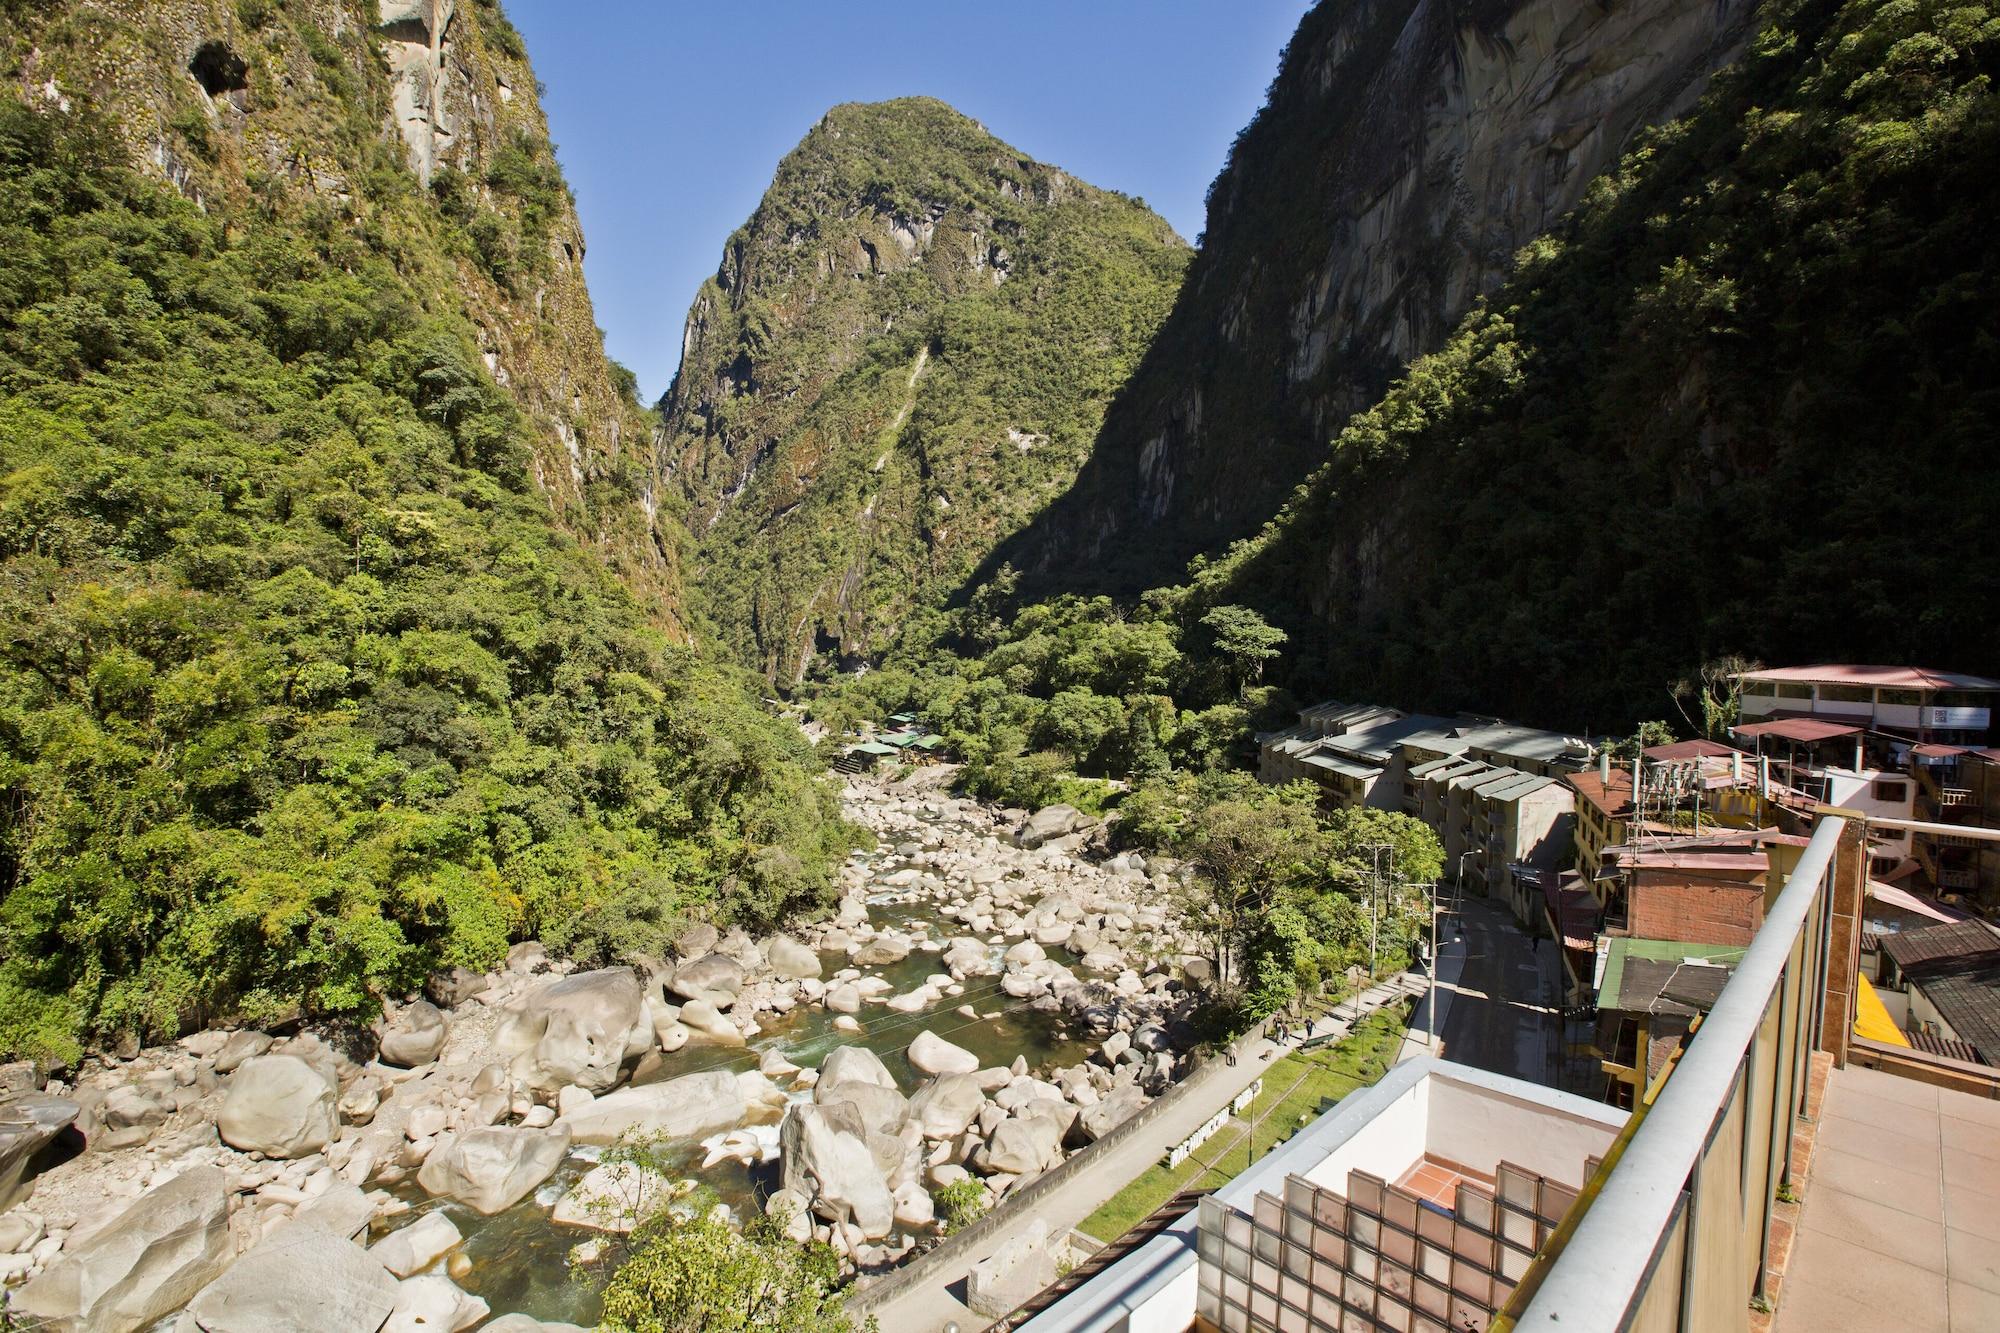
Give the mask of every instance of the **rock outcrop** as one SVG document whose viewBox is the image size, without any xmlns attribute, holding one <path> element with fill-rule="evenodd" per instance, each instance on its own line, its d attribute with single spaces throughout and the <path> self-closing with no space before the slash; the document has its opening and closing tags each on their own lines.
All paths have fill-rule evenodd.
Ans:
<svg viewBox="0 0 2000 1333">
<path fill-rule="evenodd" d="M 230 1266 L 225 1275 L 201 1291 L 188 1306 L 188 1318 L 204 1333 L 353 1333 L 380 1329 L 396 1306 L 398 1283 L 382 1263 L 352 1242 L 307 1224 L 297 1222 L 278 1228 Z"/>
<path fill-rule="evenodd" d="M 726 1070 L 709 1070 L 657 1083 L 618 1089 L 563 1116 L 557 1123 L 570 1132 L 578 1143 L 609 1145 L 628 1135 L 693 1140 L 743 1123 L 749 1111 L 737 1076 Z"/>
<path fill-rule="evenodd" d="M 9 1308 L 52 1333 L 123 1333 L 146 1328 L 177 1309 L 223 1273 L 235 1251 L 229 1228 L 229 1180 L 219 1169 L 203 1168 L 186 1172 L 145 1194 L 18 1292 Z"/>
<path fill-rule="evenodd" d="M 301 1157 L 325 1147 L 338 1131 L 338 1086 L 305 1058 L 288 1054 L 265 1054 L 246 1060 L 230 1077 L 226 1097 L 217 1116 L 217 1128 L 223 1140 L 237 1149 L 283 1158 Z"/>
<path fill-rule="evenodd" d="M 500 1212 L 521 1200 L 555 1172 L 567 1151 L 571 1137 L 566 1127 L 544 1129 L 494 1127 L 475 1130 L 448 1139 L 426 1157 L 417 1179 L 429 1193 L 455 1199 L 486 1215 Z"/>
<path fill-rule="evenodd" d="M 28 1093 L 0 1104 L 0 1213 L 12 1207 L 29 1194 L 37 1160 L 47 1147 L 76 1120 L 81 1108 L 72 1100 L 39 1093 Z"/>
<path fill-rule="evenodd" d="M 654 1044 L 655 1036 L 641 985 L 629 969 L 612 968 L 567 976 L 531 992 L 508 1013 L 494 1040 L 497 1049 L 512 1060 L 513 1073 L 530 1088 L 548 1095 L 569 1084 L 595 1093 L 615 1087 L 625 1061 L 636 1058 Z"/>
</svg>

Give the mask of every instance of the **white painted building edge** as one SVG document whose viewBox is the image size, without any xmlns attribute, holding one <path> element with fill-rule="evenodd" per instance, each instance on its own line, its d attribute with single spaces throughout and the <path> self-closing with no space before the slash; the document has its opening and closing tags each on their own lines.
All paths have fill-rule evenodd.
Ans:
<svg viewBox="0 0 2000 1333">
<path fill-rule="evenodd" d="M 1215 1193 L 1220 1201 L 1248 1213 L 1258 1193 L 1282 1193 L 1284 1179 L 1294 1174 L 1343 1190 L 1351 1166 L 1397 1175 L 1428 1152 L 1483 1170 L 1503 1159 L 1578 1186 L 1584 1157 L 1603 1154 L 1629 1113 L 1565 1092 L 1426 1056 L 1398 1064 L 1373 1086 L 1356 1092 Z M 1183 1333 L 1194 1320 L 1196 1302 L 1198 1209 L 1192 1211 L 1022 1326 L 1037 1333 Z"/>
</svg>

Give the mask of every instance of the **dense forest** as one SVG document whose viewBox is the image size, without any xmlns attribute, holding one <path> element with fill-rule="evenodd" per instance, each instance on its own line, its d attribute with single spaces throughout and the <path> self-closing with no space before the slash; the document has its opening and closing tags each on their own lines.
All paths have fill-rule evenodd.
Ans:
<svg viewBox="0 0 2000 1333">
<path fill-rule="evenodd" d="M 1728 653 L 1772 661 L 1907 661 L 1990 673 L 2000 658 L 1991 611 L 2000 588 L 1990 517 L 2000 500 L 1991 447 L 2000 429 L 2000 264 L 1990 224 L 2000 207 L 2000 16 L 1989 6 L 1893 0 L 1773 0 L 1756 39 L 1687 118 L 1645 136 L 1564 225 L 1527 248 L 1509 282 L 1333 441 L 1325 462 L 1263 534 L 1195 573 L 1197 596 L 1258 607 L 1292 636 L 1281 676 L 1305 690 L 1511 714 L 1550 726 L 1612 728 L 1665 711 L 1667 684 Z"/>
<path fill-rule="evenodd" d="M 848 835 L 797 729 L 765 714 L 735 675 L 676 642 L 575 532 L 578 502 L 535 483 L 540 431 L 488 369 L 455 279 L 479 271 L 526 285 L 547 259 L 534 205 L 568 209 L 545 149 L 497 153 L 476 181 L 441 171 L 427 190 L 378 130 L 385 96 L 370 59 L 327 51 L 323 84 L 355 109 L 341 196 L 244 170 L 245 188 L 195 201 L 132 163 L 110 107 L 0 100 L 0 620 L 0 1051 L 72 1059 L 83 1041 L 165 1036 L 219 1018 L 368 1012 L 439 965 L 491 966 L 513 940 L 533 934 L 586 960 L 654 948 L 691 913 L 765 922 L 827 902 Z M 235 162 L 227 121 L 192 108 L 175 140 Z M 17 62 L 33 36 L 37 61 L 104 34 L 59 27 L 5 33 Z M 265 5 L 273 52 L 315 26 Z"/>
</svg>

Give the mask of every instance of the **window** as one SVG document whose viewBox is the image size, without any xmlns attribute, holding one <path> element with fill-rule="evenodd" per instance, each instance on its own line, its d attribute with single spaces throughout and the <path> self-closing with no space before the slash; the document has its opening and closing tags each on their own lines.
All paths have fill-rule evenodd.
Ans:
<svg viewBox="0 0 2000 1333">
<path fill-rule="evenodd" d="M 1993 697 L 1991 693 L 1986 691 L 1956 690 L 1939 691 L 1934 697 L 1933 701 L 1936 706 L 1956 708 L 1985 708 L 1990 706 Z"/>
<path fill-rule="evenodd" d="M 1922 695 L 1920 691 L 1903 689 L 1880 689 L 1877 694 L 1877 701 L 1882 705 L 1919 706 L 1922 702 Z"/>
<path fill-rule="evenodd" d="M 1818 687 L 1818 696 L 1822 701 L 1848 703 L 1873 703 L 1875 693 L 1871 687 L 1849 685 L 1823 684 Z"/>
<path fill-rule="evenodd" d="M 1872 797 L 1877 801 L 1891 803 L 1901 803 L 1908 799 L 1908 783 L 1901 780 L 1876 780 L 1872 786 Z"/>
<path fill-rule="evenodd" d="M 1879 838 L 1886 842 L 1902 843 L 1908 839 L 1908 830 L 1883 828 L 1874 830 Z"/>
<path fill-rule="evenodd" d="M 1786 699 L 1799 699 L 1810 700 L 1813 696 L 1813 687 L 1809 684 L 1803 683 L 1781 682 L 1776 684 L 1775 691 L 1776 697 Z"/>
</svg>

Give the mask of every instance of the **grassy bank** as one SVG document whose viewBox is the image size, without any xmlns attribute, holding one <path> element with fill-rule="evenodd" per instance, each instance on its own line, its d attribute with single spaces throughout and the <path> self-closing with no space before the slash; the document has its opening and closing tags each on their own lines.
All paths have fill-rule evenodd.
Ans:
<svg viewBox="0 0 2000 1333">
<path fill-rule="evenodd" d="M 1394 1059 L 1409 1021 L 1412 1004 L 1403 1001 L 1368 1016 L 1344 1041 L 1311 1052 L 1291 1054 L 1275 1063 L 1263 1077 L 1264 1089 L 1252 1105 L 1180 1166 L 1170 1169 L 1156 1162 L 1086 1219 L 1080 1229 L 1101 1240 L 1111 1242 L 1183 1190 L 1220 1187 L 1312 1119 L 1325 1101 L 1336 1101 L 1382 1077 Z"/>
</svg>

